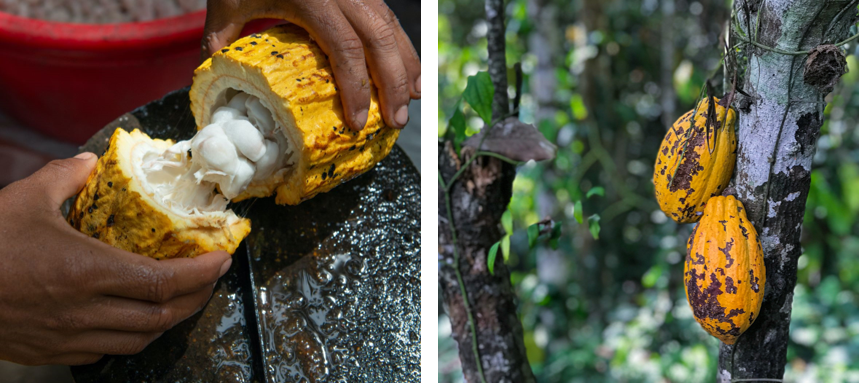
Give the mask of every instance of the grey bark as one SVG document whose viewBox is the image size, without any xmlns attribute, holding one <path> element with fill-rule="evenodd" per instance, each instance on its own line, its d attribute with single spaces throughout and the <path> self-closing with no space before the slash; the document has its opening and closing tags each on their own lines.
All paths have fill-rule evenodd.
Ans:
<svg viewBox="0 0 859 383">
<path fill-rule="evenodd" d="M 738 99 L 739 123 L 739 147 L 733 187 L 736 195 L 745 205 L 749 216 L 760 236 L 765 256 L 767 282 L 761 311 L 755 322 L 738 340 L 734 346 L 721 345 L 718 378 L 719 382 L 728 382 L 732 379 L 774 378 L 781 379 L 784 373 L 793 295 L 797 274 L 797 260 L 801 253 L 799 238 L 809 188 L 812 160 L 823 119 L 825 93 L 803 81 L 806 55 L 792 56 L 749 47 L 749 68 L 743 89 L 752 97 Z M 757 39 L 761 44 L 787 51 L 808 50 L 826 41 L 840 41 L 847 37 L 849 25 L 855 21 L 855 3 L 812 0 L 737 0 L 734 5 L 740 23 L 747 36 L 754 36 L 755 24 L 760 11 L 760 26 Z"/>
<path fill-rule="evenodd" d="M 492 119 L 497 120 L 509 113 L 509 100 L 507 90 L 508 86 L 507 75 L 505 38 L 504 11 L 504 0 L 486 0 L 485 7 L 488 25 L 487 37 L 488 49 L 488 70 L 495 88 L 492 107 Z"/>
<path fill-rule="evenodd" d="M 515 295 L 510 280 L 510 275 L 499 254 L 494 265 L 494 274 L 489 272 L 487 264 L 488 251 L 502 236 L 500 220 L 512 195 L 512 184 L 515 177 L 515 167 L 492 157 L 482 157 L 475 160 L 453 185 L 449 193 L 454 226 L 457 234 L 458 265 L 475 323 L 479 358 L 487 382 L 532 383 L 535 379 L 527 359 L 522 326 L 517 316 Z M 464 376 L 467 382 L 480 382 L 478 366 L 473 350 L 472 334 L 468 322 L 468 315 L 454 267 L 454 250 L 444 191 L 439 188 L 439 253 L 440 259 L 439 280 L 445 308 L 451 320 L 453 336 L 457 342 Z M 498 120 L 509 113 L 503 0 L 486 0 L 489 71 L 495 90 L 493 101 L 493 120 Z M 439 144 L 439 172 L 444 180 L 449 180 L 475 152 L 475 147 L 463 146 L 461 157 L 455 153 L 450 142 Z"/>
</svg>

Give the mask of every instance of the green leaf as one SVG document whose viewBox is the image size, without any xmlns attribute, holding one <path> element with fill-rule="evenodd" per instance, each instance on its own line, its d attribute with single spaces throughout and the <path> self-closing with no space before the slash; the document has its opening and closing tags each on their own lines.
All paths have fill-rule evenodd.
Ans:
<svg viewBox="0 0 859 383">
<path fill-rule="evenodd" d="M 580 201 L 576 201 L 574 208 L 574 216 L 577 222 L 580 224 L 583 222 L 583 214 L 581 201 L 579 200 Z"/>
<path fill-rule="evenodd" d="M 454 113 L 449 122 L 449 127 L 448 129 L 454 132 L 454 144 L 456 152 L 459 153 L 461 144 L 467 138 L 466 133 L 466 121 L 464 115 L 461 110 L 460 102 L 457 102 Z"/>
<path fill-rule="evenodd" d="M 505 263 L 508 261 L 510 252 L 510 235 L 507 235 L 502 238 L 501 243 L 501 247 L 503 256 Z"/>
<path fill-rule="evenodd" d="M 488 268 L 491 274 L 494 275 L 494 268 L 495 260 L 497 255 L 498 249 L 500 242 L 495 242 L 497 243 L 493 244 L 489 251 L 487 262 Z"/>
<path fill-rule="evenodd" d="M 654 287 L 656 283 L 663 273 L 664 269 L 662 265 L 658 264 L 653 266 L 643 275 L 642 280 L 642 286 L 646 288 L 650 288 Z"/>
<path fill-rule="evenodd" d="M 598 214 L 594 214 L 588 218 L 589 225 L 589 229 L 594 239 L 597 240 L 599 237 L 600 227 L 599 223 L 600 219 L 600 217 Z"/>
<path fill-rule="evenodd" d="M 466 101 L 484 121 L 488 126 L 491 122 L 492 114 L 492 101 L 494 93 L 494 86 L 492 83 L 490 75 L 486 72 L 478 72 L 476 75 L 467 77 L 467 85 L 465 90 L 463 96 Z"/>
<path fill-rule="evenodd" d="M 605 191 L 603 187 L 599 186 L 598 186 L 591 188 L 586 194 L 586 198 L 590 198 L 593 194 L 594 195 L 604 196 Z"/>
<path fill-rule="evenodd" d="M 503 227 L 504 228 L 507 235 L 511 235 L 513 233 L 512 224 L 512 215 L 510 211 L 506 210 L 503 214 L 501 218 L 501 222 Z"/>
<path fill-rule="evenodd" d="M 550 234 L 549 245 L 553 250 L 557 250 L 559 243 L 559 239 L 561 235 L 562 222 L 555 222 Z"/>
<path fill-rule="evenodd" d="M 578 120 L 583 120 L 588 117 L 588 112 L 581 95 L 577 94 L 573 94 L 570 101 L 570 105 L 573 117 Z"/>
<path fill-rule="evenodd" d="M 539 235 L 539 231 L 538 224 L 534 224 L 530 225 L 527 229 L 529 248 L 534 248 L 536 244 Z"/>
<path fill-rule="evenodd" d="M 556 239 L 560 238 L 561 234 L 562 222 L 555 222 L 552 231 L 550 235 L 550 239 Z"/>
</svg>

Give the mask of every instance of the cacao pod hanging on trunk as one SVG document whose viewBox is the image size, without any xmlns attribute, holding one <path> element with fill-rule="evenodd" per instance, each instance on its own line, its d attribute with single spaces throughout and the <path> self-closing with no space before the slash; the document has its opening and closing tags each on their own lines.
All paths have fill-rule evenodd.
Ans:
<svg viewBox="0 0 859 383">
<path fill-rule="evenodd" d="M 697 113 L 693 110 L 685 114 L 676 121 L 666 134 L 660 147 L 655 165 L 653 178 L 656 198 L 662 211 L 669 217 L 679 223 L 688 223 L 697 222 L 707 200 L 714 196 L 720 195 L 731 179 L 736 161 L 737 139 L 735 131 L 736 115 L 735 110 L 719 105 L 719 99 L 715 98 L 714 107 L 710 105 L 709 98 L 705 97 L 697 106 Z"/>
<path fill-rule="evenodd" d="M 727 344 L 734 344 L 739 335 L 749 328 L 759 314 L 764 295 L 766 276 L 762 247 L 755 229 L 747 217 L 742 203 L 731 196 L 716 196 L 708 201 L 702 218 L 693 231 L 687 243 L 687 254 L 685 262 L 684 276 L 687 298 L 696 319 L 707 332 Z"/>
</svg>

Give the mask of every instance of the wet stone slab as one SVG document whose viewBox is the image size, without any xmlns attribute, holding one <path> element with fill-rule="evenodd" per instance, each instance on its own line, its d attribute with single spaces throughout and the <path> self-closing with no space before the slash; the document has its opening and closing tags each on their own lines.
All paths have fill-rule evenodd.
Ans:
<svg viewBox="0 0 859 383">
<path fill-rule="evenodd" d="M 419 174 L 402 150 L 395 146 L 390 155 L 371 171 L 297 206 L 277 206 L 272 198 L 245 201 L 230 207 L 252 220 L 252 232 L 235 253 L 233 267 L 218 283 L 212 298 L 204 310 L 164 334 L 137 356 L 108 356 L 94 365 L 71 368 L 77 382 L 417 382 L 420 378 L 420 201 Z M 186 88 L 122 116 L 96 135 L 81 149 L 102 153 L 115 127 L 131 130 L 138 128 L 154 137 L 180 140 L 192 137 L 195 130 Z"/>
</svg>

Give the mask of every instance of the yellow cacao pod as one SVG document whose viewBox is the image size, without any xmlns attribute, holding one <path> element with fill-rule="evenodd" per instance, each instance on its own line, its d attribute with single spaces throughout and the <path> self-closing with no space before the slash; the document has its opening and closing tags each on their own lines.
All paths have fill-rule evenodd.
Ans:
<svg viewBox="0 0 859 383">
<path fill-rule="evenodd" d="M 711 197 L 720 195 L 729 182 L 734 170 L 736 158 L 737 140 L 735 130 L 736 114 L 734 110 L 719 105 L 719 99 L 715 99 L 715 119 L 707 132 L 706 123 L 708 117 L 709 99 L 705 98 L 699 103 L 697 113 L 693 119 L 694 109 L 680 117 L 669 130 L 662 141 L 655 164 L 653 179 L 656 198 L 663 212 L 678 223 L 688 223 L 697 222 L 707 200 Z"/>
<path fill-rule="evenodd" d="M 707 332 L 727 344 L 734 344 L 737 338 L 752 324 L 759 314 L 764 295 L 766 276 L 762 247 L 754 227 L 747 217 L 742 203 L 731 196 L 718 196 L 710 199 L 706 204 L 703 216 L 688 240 L 684 274 L 687 299 L 698 322 Z"/>
</svg>

